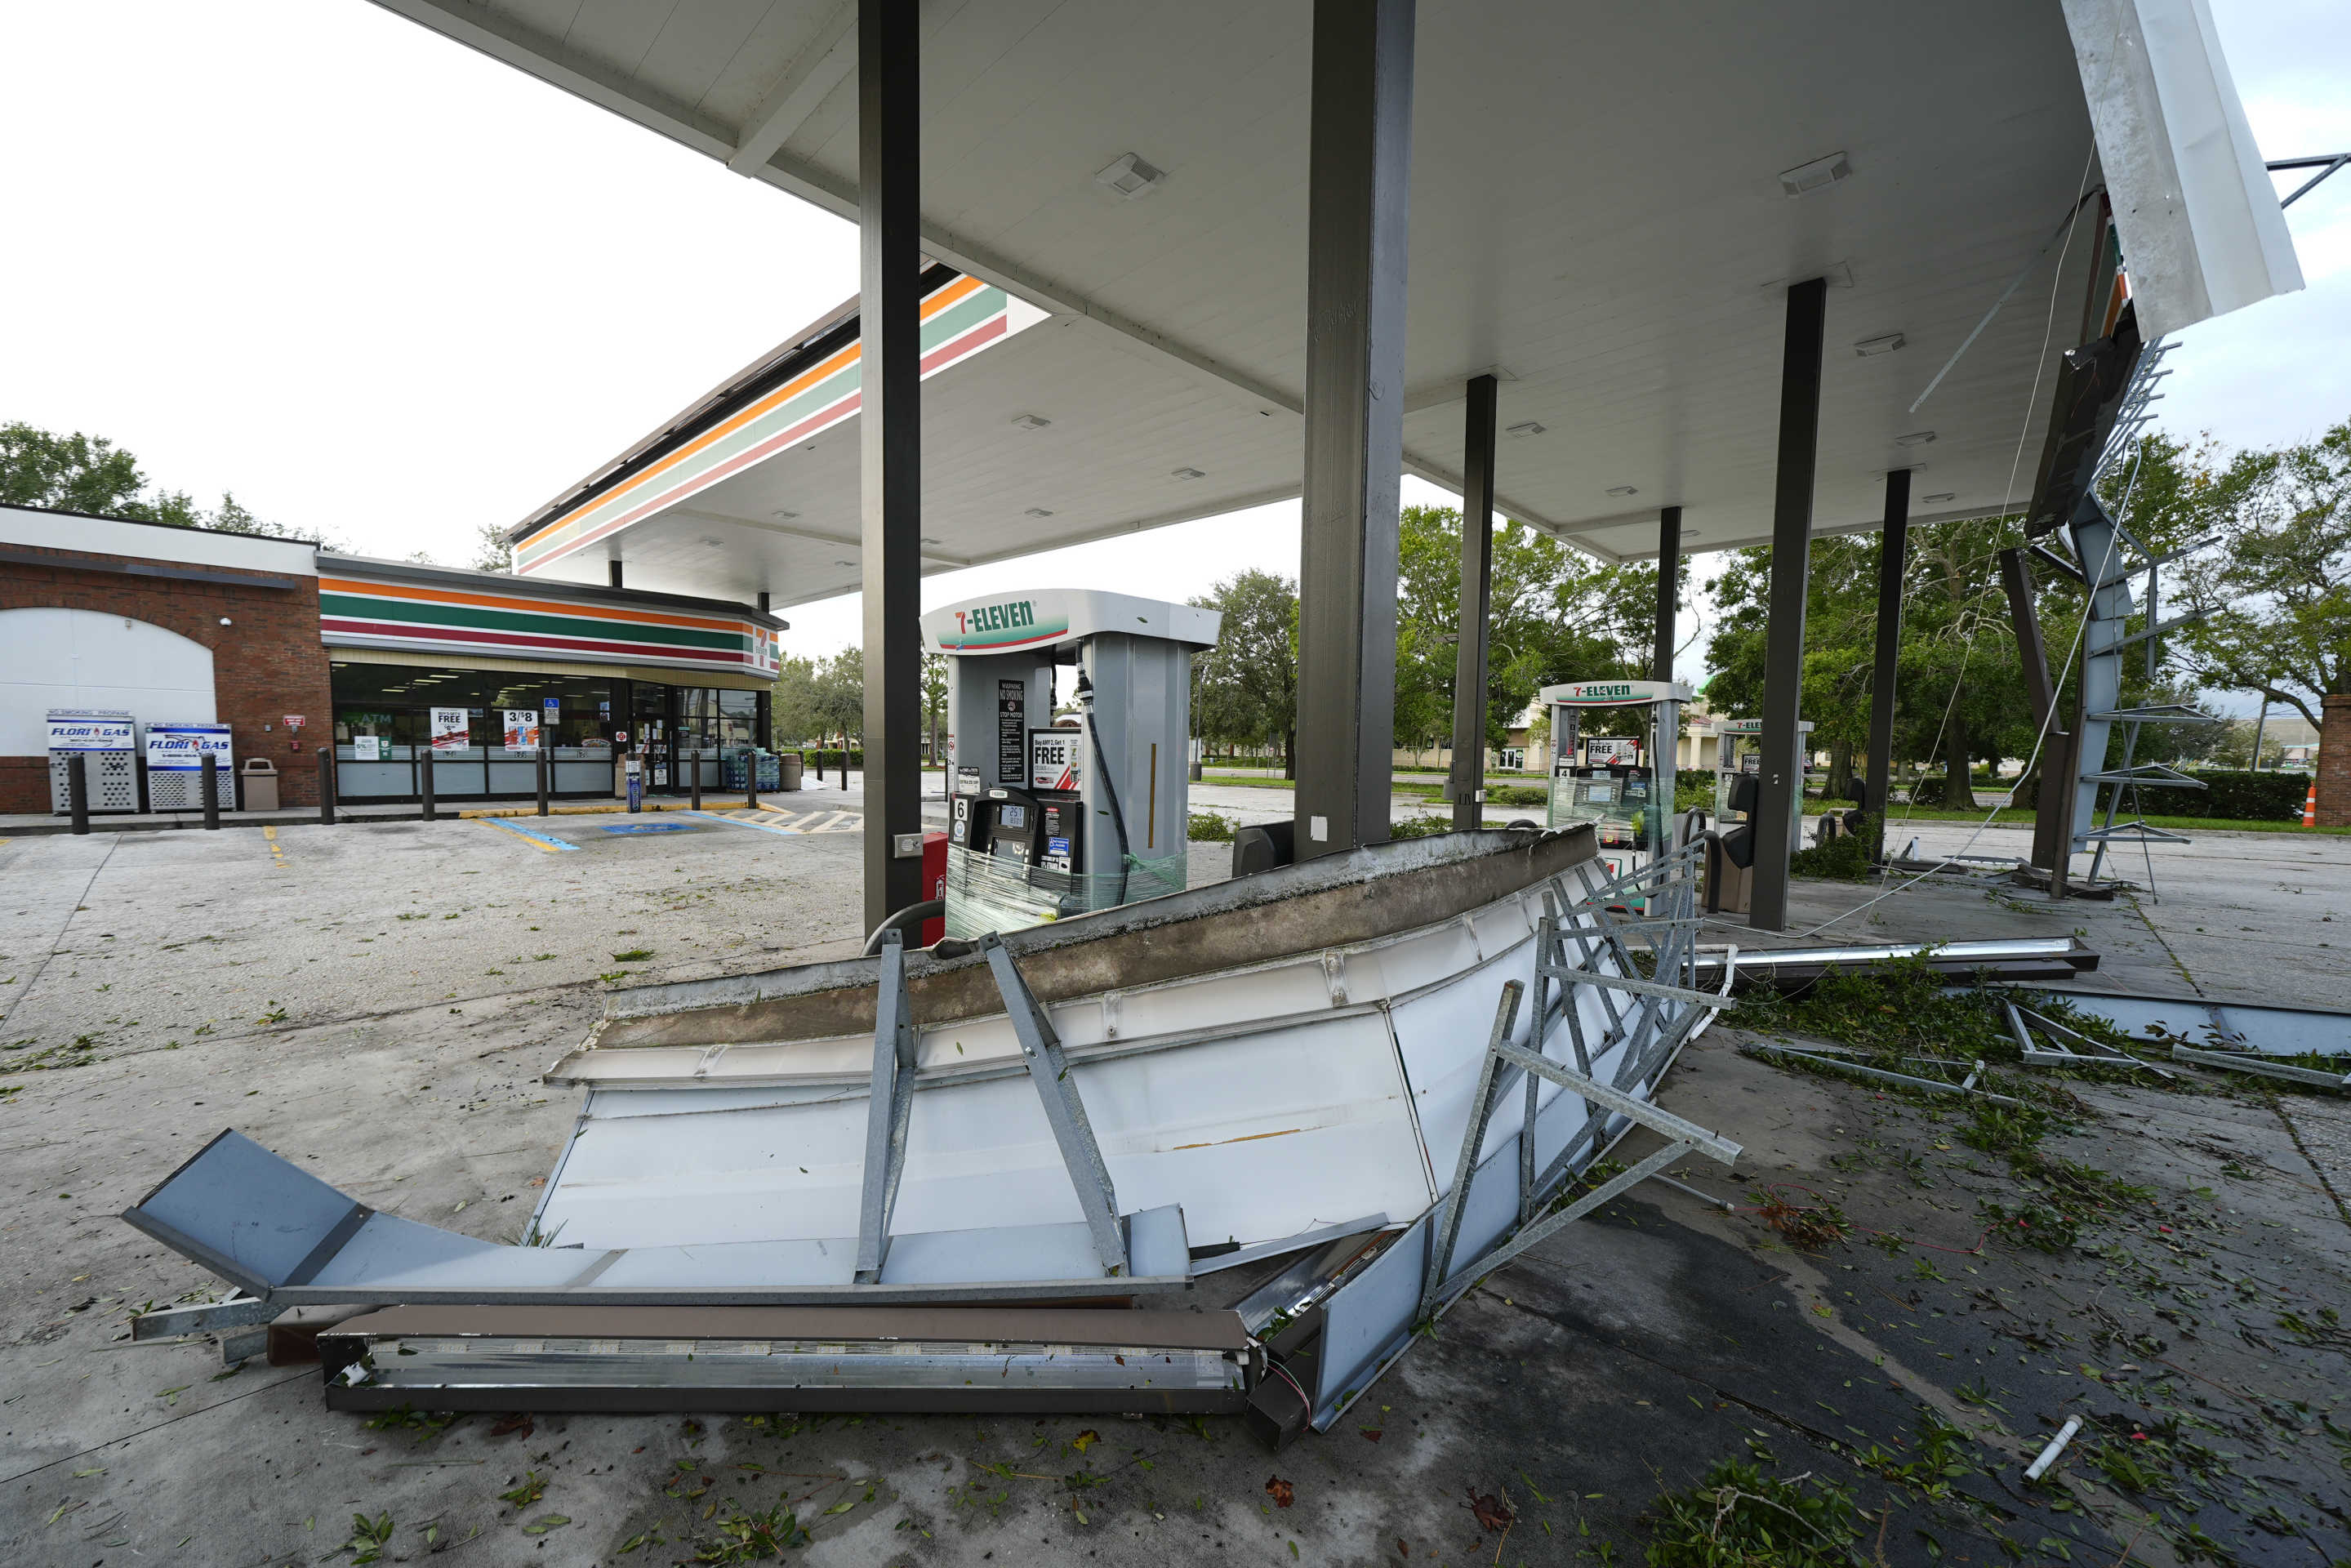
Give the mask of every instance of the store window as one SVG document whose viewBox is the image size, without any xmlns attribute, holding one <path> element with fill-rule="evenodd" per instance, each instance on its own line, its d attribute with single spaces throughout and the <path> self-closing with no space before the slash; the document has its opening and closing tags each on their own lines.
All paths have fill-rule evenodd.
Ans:
<svg viewBox="0 0 2351 1568">
<path fill-rule="evenodd" d="M 376 748 L 429 745 L 432 709 L 463 706 L 467 712 L 469 746 L 489 747 L 500 744 L 506 709 L 528 709 L 541 713 L 543 743 L 560 748 L 608 747 L 611 727 L 610 682 L 591 677 L 540 675 L 527 672 L 489 672 L 330 661 L 337 745 L 354 746 L 364 737 L 374 740 Z"/>
<path fill-rule="evenodd" d="M 683 751 L 699 750 L 711 755 L 759 744 L 757 730 L 758 692 L 726 689 L 680 688 L 676 693 L 678 706 L 678 747 Z"/>
</svg>

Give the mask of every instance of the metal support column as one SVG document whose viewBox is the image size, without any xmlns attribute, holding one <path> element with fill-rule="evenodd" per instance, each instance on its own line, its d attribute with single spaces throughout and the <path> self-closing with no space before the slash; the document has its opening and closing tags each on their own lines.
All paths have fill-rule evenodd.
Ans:
<svg viewBox="0 0 2351 1568">
<path fill-rule="evenodd" d="M 1457 831 L 1481 826 L 1489 679 L 1489 653 L 1498 380 L 1483 374 L 1468 382 L 1457 659 L 1454 690 L 1453 755 L 1449 790 Z"/>
<path fill-rule="evenodd" d="M 919 313 L 923 259 L 919 223 L 919 9 L 914 0 L 858 0 L 859 212 L 862 243 L 861 393 L 864 784 L 864 927 L 870 929 L 922 898 L 919 749 L 921 719 L 920 558 L 921 482 Z M 896 848 L 910 839 L 914 852 L 902 857 Z"/>
<path fill-rule="evenodd" d="M 1786 926 L 1788 862 L 1803 782 L 1803 756 L 1797 727 L 1800 715 L 1811 527 L 1816 464 L 1827 284 L 1823 277 L 1793 284 L 1788 288 L 1769 593 L 1760 800 L 1753 827 L 1755 849 L 1749 921 L 1755 929 L 1777 931 Z"/>
<path fill-rule="evenodd" d="M 1299 655 L 1295 843 L 1301 859 L 1388 839 L 1393 750 L 1395 632 L 1405 367 L 1406 228 L 1416 0 L 1316 0 L 1313 23 L 1308 232 L 1308 314 Z"/>
<path fill-rule="evenodd" d="M 1675 506 L 1661 508 L 1659 521 L 1659 547 L 1655 652 L 1651 676 L 1661 683 L 1673 680 L 1673 663 L 1677 639 L 1677 614 L 1681 565 L 1682 507 Z"/>
<path fill-rule="evenodd" d="M 1891 779 L 1891 753 L 1898 669 L 1903 583 L 1907 569 L 1907 538 L 1911 474 L 1907 468 L 1887 472 L 1877 584 L 1878 591 L 1872 704 L 1865 807 L 1872 822 L 1870 852 L 1873 862 L 1882 862 Z"/>
</svg>

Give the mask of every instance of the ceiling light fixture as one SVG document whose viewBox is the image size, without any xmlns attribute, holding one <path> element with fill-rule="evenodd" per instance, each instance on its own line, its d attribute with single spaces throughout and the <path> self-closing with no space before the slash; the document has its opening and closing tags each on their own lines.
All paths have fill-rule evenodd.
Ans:
<svg viewBox="0 0 2351 1568">
<path fill-rule="evenodd" d="M 1932 444 L 1937 440 L 1937 433 L 1931 429 L 1907 434 L 1896 437 L 1895 443 L 1898 446 L 1912 448 Z"/>
<path fill-rule="evenodd" d="M 1929 503 L 1947 503 L 1956 499 L 1956 492 L 1938 492 L 1925 495 L 1921 499 Z"/>
<path fill-rule="evenodd" d="M 1782 172 L 1778 176 L 1786 195 L 1793 197 L 1801 196 L 1847 178 L 1853 173 L 1847 154 L 1841 151 Z"/>
<path fill-rule="evenodd" d="M 1547 427 L 1534 421 L 1527 421 L 1506 428 L 1504 434 L 1515 438 L 1523 438 L 1546 433 Z"/>
<path fill-rule="evenodd" d="M 1013 417 L 1009 422 L 1013 427 L 1026 431 L 1034 431 L 1047 427 L 1052 423 L 1050 419 L 1032 413 L 1022 413 Z"/>
<path fill-rule="evenodd" d="M 1171 470 L 1171 476 L 1186 481 L 1200 479 L 1207 476 L 1206 472 L 1191 466 L 1183 466 Z"/>
<path fill-rule="evenodd" d="M 1606 494 L 1613 497 L 1628 497 L 1638 494 L 1637 487 L 1630 486 L 1620 486 L 1608 488 Z"/>
<path fill-rule="evenodd" d="M 1904 348 L 1907 342 L 1905 335 L 1898 331 L 1859 340 L 1852 345 L 1856 357 L 1872 357 L 1890 353 Z"/>
<path fill-rule="evenodd" d="M 1096 173 L 1096 182 L 1128 200 L 1140 199 L 1151 193 L 1165 179 L 1165 172 L 1129 152 Z"/>
<path fill-rule="evenodd" d="M 1050 509 L 1033 507 L 1026 509 L 1025 515 L 1032 517 L 1042 518 L 1049 517 L 1056 514 Z"/>
</svg>

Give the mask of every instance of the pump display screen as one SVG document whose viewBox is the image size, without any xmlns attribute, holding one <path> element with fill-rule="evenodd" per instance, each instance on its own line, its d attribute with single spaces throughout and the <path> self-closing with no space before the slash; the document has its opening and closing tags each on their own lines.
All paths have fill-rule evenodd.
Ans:
<svg viewBox="0 0 2351 1568">
<path fill-rule="evenodd" d="M 1000 828 L 1023 831 L 1026 827 L 1026 808 L 1022 805 L 1007 803 L 998 807 L 997 822 Z"/>
</svg>

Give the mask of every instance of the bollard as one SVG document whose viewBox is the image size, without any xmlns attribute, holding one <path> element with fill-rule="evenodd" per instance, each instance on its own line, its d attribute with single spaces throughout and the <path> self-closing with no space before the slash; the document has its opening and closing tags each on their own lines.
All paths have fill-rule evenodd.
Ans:
<svg viewBox="0 0 2351 1568">
<path fill-rule="evenodd" d="M 434 759 L 432 751 L 427 747 L 420 752 L 420 781 L 421 812 L 423 820 L 428 821 L 436 821 L 434 771 Z"/>
<path fill-rule="evenodd" d="M 201 757 L 200 778 L 203 826 L 205 830 L 217 830 L 219 826 L 219 812 L 217 796 L 218 758 L 208 750 Z"/>
<path fill-rule="evenodd" d="M 335 803 L 337 789 L 332 746 L 320 746 L 317 752 L 319 778 L 319 819 L 322 825 L 333 825 L 336 821 Z"/>
<path fill-rule="evenodd" d="M 701 753 L 696 750 L 690 754 L 690 804 L 692 809 L 698 811 L 702 809 L 701 789 Z"/>
<path fill-rule="evenodd" d="M 543 747 L 536 756 L 537 815 L 543 818 L 549 814 L 551 760 L 549 753 Z"/>
<path fill-rule="evenodd" d="M 746 809 L 757 809 L 758 805 L 758 751 L 754 748 L 745 753 L 747 780 L 746 787 Z"/>
<path fill-rule="evenodd" d="M 83 755 L 78 752 L 68 758 L 68 800 L 72 834 L 86 834 L 89 831 L 86 764 Z"/>
</svg>

